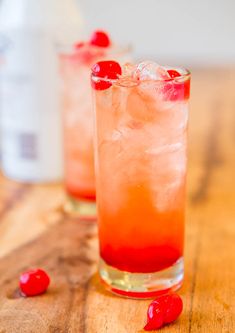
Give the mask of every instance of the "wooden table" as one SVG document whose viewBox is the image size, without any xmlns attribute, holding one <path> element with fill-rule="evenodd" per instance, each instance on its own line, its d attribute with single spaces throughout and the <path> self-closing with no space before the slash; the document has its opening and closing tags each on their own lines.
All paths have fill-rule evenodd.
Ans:
<svg viewBox="0 0 235 333">
<path fill-rule="evenodd" d="M 61 185 L 24 185 L 12 182 L 0 176 L 0 333 L 53 333 L 127 333 L 143 332 L 148 301 L 128 300 L 111 295 L 100 286 L 96 271 L 97 257 L 97 232 L 95 224 L 70 218 L 63 213 L 64 195 Z M 193 70 L 190 128 L 187 221 L 185 259 L 186 273 L 185 282 L 180 292 L 184 301 L 184 312 L 176 323 L 164 329 L 160 332 L 179 333 L 235 333 L 234 299 L 235 290 L 235 150 L 235 70 L 222 69 L 200 70 Z M 20 297 L 17 288 L 17 282 L 20 272 L 35 266 L 42 267 L 48 271 L 52 279 L 51 287 L 45 295 L 38 297 L 25 299 Z"/>
</svg>

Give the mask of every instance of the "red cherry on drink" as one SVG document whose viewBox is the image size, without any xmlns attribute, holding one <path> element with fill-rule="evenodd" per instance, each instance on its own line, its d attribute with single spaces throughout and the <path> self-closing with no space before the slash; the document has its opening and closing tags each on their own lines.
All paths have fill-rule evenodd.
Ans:
<svg viewBox="0 0 235 333">
<path fill-rule="evenodd" d="M 190 91 L 190 79 L 187 78 L 187 79 L 182 82 L 181 82 L 177 80 L 172 80 L 168 83 L 166 79 L 164 87 L 163 93 L 164 92 L 165 99 L 173 102 L 176 101 L 187 100 L 189 99 Z M 177 71 L 172 69 L 167 71 L 171 78 L 172 79 L 174 79 L 183 76 Z"/>
<path fill-rule="evenodd" d="M 50 283 L 50 279 L 46 272 L 40 269 L 36 269 L 34 270 L 30 270 L 21 274 L 19 282 L 20 289 L 24 296 L 35 296 L 44 293 L 47 289 Z"/>
<path fill-rule="evenodd" d="M 111 43 L 110 40 L 110 39 L 106 32 L 100 30 L 94 31 L 90 39 L 90 44 L 95 46 L 102 47 L 109 47 Z"/>
<path fill-rule="evenodd" d="M 115 79 L 119 78 L 117 77 L 122 74 L 122 70 L 121 67 L 118 62 L 114 61 L 110 61 L 106 60 L 108 61 L 102 61 L 98 62 L 92 66 L 92 79 L 91 83 L 93 88 L 97 90 L 104 90 L 109 88 L 112 84 L 109 80 Z M 98 78 L 102 78 L 105 80 L 103 80 Z M 106 82 L 105 79 L 106 79 L 108 80 Z"/>
<path fill-rule="evenodd" d="M 179 295 L 178 295 L 174 293 L 170 293 L 172 294 L 164 295 L 160 296 L 152 302 L 149 306 L 147 314 L 147 323 L 144 328 L 147 331 L 156 330 L 163 326 L 165 325 L 163 324 L 168 324 L 174 321 L 178 318 L 181 313 L 183 309 L 183 304 L 182 300 Z"/>
<path fill-rule="evenodd" d="M 171 78 L 179 77 L 180 75 L 180 73 L 178 71 L 174 70 L 169 70 L 167 71 Z"/>
</svg>

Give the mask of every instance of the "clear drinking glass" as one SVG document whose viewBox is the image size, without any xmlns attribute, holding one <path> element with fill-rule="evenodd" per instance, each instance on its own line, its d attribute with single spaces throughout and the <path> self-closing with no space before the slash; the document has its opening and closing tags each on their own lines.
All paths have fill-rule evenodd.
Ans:
<svg viewBox="0 0 235 333">
<path fill-rule="evenodd" d="M 99 272 L 102 280 L 111 291 L 128 297 L 147 298 L 171 290 L 175 290 L 181 286 L 184 272 L 183 263 L 185 192 L 187 157 L 187 137 L 188 105 L 190 85 L 190 74 L 187 70 L 178 68 L 176 77 L 149 78 L 139 79 L 129 75 L 122 75 L 118 80 L 110 80 L 92 75 L 93 87 L 95 82 L 109 82 L 109 89 L 99 90 L 93 89 L 95 111 L 96 115 L 96 140 L 95 144 L 96 164 L 97 198 L 100 254 L 100 261 Z"/>
<path fill-rule="evenodd" d="M 85 43 L 81 43 L 76 46 L 59 46 L 59 55 L 60 71 L 62 79 L 62 104 L 63 122 L 64 144 L 65 176 L 65 186 L 68 197 L 66 208 L 70 213 L 77 213 L 84 218 L 91 219 L 96 219 L 96 206 L 95 202 L 96 198 L 94 167 L 93 126 L 94 124 L 92 106 L 92 99 L 90 85 L 90 70 L 93 63 L 111 56 L 120 60 L 126 61 L 129 49 L 121 49 L 114 47 L 104 48 L 87 45 L 82 46 Z"/>
</svg>

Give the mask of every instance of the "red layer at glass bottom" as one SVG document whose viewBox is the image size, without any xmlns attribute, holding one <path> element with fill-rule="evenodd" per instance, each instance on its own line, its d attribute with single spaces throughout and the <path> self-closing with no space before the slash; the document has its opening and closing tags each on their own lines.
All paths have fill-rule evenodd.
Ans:
<svg viewBox="0 0 235 333">
<path fill-rule="evenodd" d="M 75 199 L 79 200 L 90 201 L 96 201 L 96 195 L 95 191 L 92 191 L 72 188 L 67 186 L 66 189 L 66 190 L 68 194 L 69 195 Z"/>
<path fill-rule="evenodd" d="M 182 257 L 183 252 L 183 248 L 179 249 L 173 247 L 169 245 L 163 245 L 161 246 L 147 247 L 143 249 L 124 248 L 120 248 L 117 250 L 115 250 L 110 246 L 101 247 L 101 258 L 109 265 L 119 270 L 128 272 L 133 273 L 152 273 L 160 271 L 165 269 L 174 265 L 179 258 Z"/>
</svg>

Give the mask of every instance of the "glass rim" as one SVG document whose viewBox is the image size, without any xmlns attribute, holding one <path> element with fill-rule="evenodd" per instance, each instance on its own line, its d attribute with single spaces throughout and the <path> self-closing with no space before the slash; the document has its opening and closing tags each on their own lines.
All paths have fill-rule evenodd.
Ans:
<svg viewBox="0 0 235 333">
<path fill-rule="evenodd" d="M 157 79 L 151 78 L 143 80 L 139 80 L 134 78 L 130 76 L 121 75 L 116 79 L 112 79 L 105 77 L 101 77 L 97 75 L 95 75 L 91 70 L 91 79 L 95 81 L 99 81 L 108 82 L 114 84 L 119 82 L 121 86 L 122 81 L 124 81 L 128 79 L 130 79 L 130 83 L 137 85 L 144 83 L 154 82 L 159 83 L 177 82 L 179 83 L 184 82 L 190 79 L 191 79 L 191 74 L 190 70 L 184 67 L 176 67 L 162 66 L 167 70 L 172 69 L 182 71 L 182 74 L 179 76 L 171 78 L 161 78 Z M 129 86 L 124 85 L 127 87 Z"/>
</svg>

